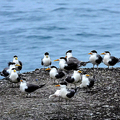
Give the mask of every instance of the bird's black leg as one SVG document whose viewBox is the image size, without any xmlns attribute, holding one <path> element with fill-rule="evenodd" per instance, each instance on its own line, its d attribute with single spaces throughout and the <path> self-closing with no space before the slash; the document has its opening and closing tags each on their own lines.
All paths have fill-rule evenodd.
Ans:
<svg viewBox="0 0 120 120">
<path fill-rule="evenodd" d="M 66 100 L 66 106 L 67 104 L 67 98 Z"/>
<path fill-rule="evenodd" d="M 60 83 L 58 78 L 58 85 Z"/>
<path fill-rule="evenodd" d="M 12 84 L 12 88 L 14 88 L 14 83 L 10 83 Z"/>
<path fill-rule="evenodd" d="M 94 73 L 94 64 L 93 66 L 93 75 Z"/>
<path fill-rule="evenodd" d="M 55 83 L 55 78 L 54 80 L 54 85 Z"/>
<path fill-rule="evenodd" d="M 74 82 L 75 90 L 76 88 L 76 84 Z"/>
<path fill-rule="evenodd" d="M 99 75 L 98 64 L 97 66 L 96 72 L 97 74 L 97 79 L 98 77 L 99 79 Z M 97 88 L 98 87 L 98 78 L 97 81 L 96 80 L 97 84 Z"/>
</svg>

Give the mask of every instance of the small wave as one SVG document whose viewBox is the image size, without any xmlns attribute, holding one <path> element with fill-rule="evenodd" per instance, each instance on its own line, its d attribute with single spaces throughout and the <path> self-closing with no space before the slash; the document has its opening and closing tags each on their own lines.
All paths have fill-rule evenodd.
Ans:
<svg viewBox="0 0 120 120">
<path fill-rule="evenodd" d="M 98 9 L 98 11 L 100 11 L 105 13 L 105 12 L 109 13 L 113 13 L 120 14 L 120 11 L 111 10 L 107 9 Z"/>
<path fill-rule="evenodd" d="M 60 8 L 56 8 L 52 10 L 52 12 L 61 11 L 62 12 L 68 9 L 69 8 L 62 7 L 58 7 Z"/>
<path fill-rule="evenodd" d="M 11 16 L 9 17 L 14 16 L 20 14 L 24 14 L 26 12 L 20 11 L 13 11 L 15 12 L 11 11 L 0 11 L 0 15 L 5 16 Z"/>
<path fill-rule="evenodd" d="M 37 39 L 43 39 L 41 40 L 46 39 L 50 39 L 54 37 L 50 36 L 45 36 L 33 35 L 28 35 L 30 36 L 26 36 L 26 38 L 31 39 L 35 38 L 34 39 L 36 38 Z"/>
<path fill-rule="evenodd" d="M 89 37 L 104 37 L 102 38 L 107 37 L 112 37 L 112 35 L 106 34 L 102 35 L 104 34 L 100 34 L 88 33 L 85 32 L 81 33 L 77 33 L 76 36 Z"/>
<path fill-rule="evenodd" d="M 64 27 L 52 26 L 47 26 L 45 27 L 39 27 L 35 29 L 40 30 L 45 30 L 49 31 L 56 30 L 66 30 L 66 28 Z"/>
<path fill-rule="evenodd" d="M 55 5 L 63 5 L 61 6 L 65 5 L 68 5 L 68 3 L 58 3 Z"/>
<path fill-rule="evenodd" d="M 83 32 L 84 33 L 77 33 L 76 36 L 89 37 L 98 36 L 96 34 Z"/>
</svg>

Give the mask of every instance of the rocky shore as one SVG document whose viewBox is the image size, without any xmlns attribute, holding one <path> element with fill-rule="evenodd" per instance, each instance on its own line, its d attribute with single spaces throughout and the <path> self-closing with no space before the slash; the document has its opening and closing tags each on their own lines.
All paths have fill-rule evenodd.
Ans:
<svg viewBox="0 0 120 120">
<path fill-rule="evenodd" d="M 27 82 L 35 84 L 41 84 L 46 83 L 46 85 L 42 88 L 37 90 L 30 95 L 32 96 L 26 97 L 26 94 L 21 94 L 20 90 L 19 89 L 19 84 L 12 86 L 8 81 L 4 79 L 0 80 L 0 120 L 120 120 L 120 68 L 106 69 L 108 68 L 99 68 L 97 71 L 95 68 L 95 75 L 96 79 L 94 87 L 90 90 L 83 89 L 79 90 L 75 96 L 71 100 L 67 102 L 67 105 L 65 100 L 61 100 L 59 103 L 57 98 L 53 100 L 49 100 L 49 95 L 53 94 L 58 88 L 56 88 L 49 76 L 49 72 L 41 68 L 42 69 L 37 69 L 34 71 L 23 73 L 22 72 L 21 77 L 26 79 Z M 82 71 L 86 71 L 91 76 L 93 76 L 93 69 L 91 68 L 81 68 Z M 73 87 L 69 83 L 68 88 L 69 88 Z M 70 74 L 73 72 L 71 71 L 68 73 Z M 76 84 L 79 85 L 80 83 Z"/>
</svg>

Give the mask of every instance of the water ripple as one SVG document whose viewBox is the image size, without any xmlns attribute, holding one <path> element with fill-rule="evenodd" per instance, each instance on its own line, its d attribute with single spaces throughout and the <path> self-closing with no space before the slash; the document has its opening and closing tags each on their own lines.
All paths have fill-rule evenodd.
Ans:
<svg viewBox="0 0 120 120">
<path fill-rule="evenodd" d="M 112 37 L 112 35 L 106 34 L 102 35 L 104 34 L 98 34 L 94 33 L 96 34 L 92 33 L 88 33 L 85 32 L 81 33 L 77 33 L 76 36 L 87 37 L 103 37 L 104 38 L 109 37 L 107 38 Z"/>
<path fill-rule="evenodd" d="M 58 11 L 63 12 L 69 9 L 65 7 L 58 7 L 60 8 L 56 8 L 51 11 L 52 12 L 60 12 Z"/>
<path fill-rule="evenodd" d="M 99 9 L 98 11 L 106 13 L 110 13 L 111 15 L 111 13 L 116 14 L 120 14 L 120 11 L 112 10 L 107 9 L 103 8 L 105 9 Z"/>
<path fill-rule="evenodd" d="M 83 61 L 87 61 L 89 57 L 87 53 L 94 49 L 100 53 L 106 50 L 111 51 L 112 55 L 120 57 L 120 41 L 119 43 L 120 35 L 119 29 L 120 27 L 120 12 L 119 1 L 115 0 L 110 2 L 106 1 L 79 1 L 81 0 L 75 1 L 71 0 L 67 1 L 63 0 L 59 1 L 51 1 L 27 0 L 23 1 L 17 0 L 4 0 L 0 1 L 0 5 L 1 9 L 0 14 L 0 23 L 1 27 L 0 32 L 0 49 L 1 47 L 0 61 L 1 65 L 0 70 L 7 66 L 7 62 L 12 60 L 13 55 L 17 54 L 24 65 L 22 72 L 31 71 L 38 67 L 41 68 L 40 61 L 46 51 L 50 53 L 52 60 L 56 59 L 61 56 L 64 56 L 67 50 L 72 49 L 73 51 L 73 55 Z M 103 63 L 100 67 L 106 67 Z M 58 66 L 58 63 L 54 63 L 55 66 Z M 91 67 L 91 64 L 90 64 L 85 67 Z M 120 67 L 120 64 L 115 65 Z M 30 61 L 30 60 L 32 60 L 32 66 Z"/>
<path fill-rule="evenodd" d="M 48 39 L 52 39 L 54 37 L 50 36 L 48 36 L 44 35 L 46 36 L 34 35 L 30 35 L 25 37 L 28 39 L 34 39 L 32 38 L 37 39 L 42 39 L 43 40 Z"/>
</svg>

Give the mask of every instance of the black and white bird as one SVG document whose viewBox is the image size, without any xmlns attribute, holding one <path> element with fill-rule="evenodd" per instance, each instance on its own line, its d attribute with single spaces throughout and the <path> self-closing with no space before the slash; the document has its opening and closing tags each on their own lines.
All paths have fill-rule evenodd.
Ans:
<svg viewBox="0 0 120 120">
<path fill-rule="evenodd" d="M 51 66 L 51 68 L 47 68 L 46 70 L 50 70 L 49 74 L 50 76 L 50 78 L 54 79 L 54 83 L 55 83 L 55 79 L 57 79 L 61 78 L 65 76 L 65 72 L 61 71 L 62 70 L 58 71 L 58 68 L 54 66 Z"/>
<path fill-rule="evenodd" d="M 9 62 L 8 65 L 8 67 L 4 68 L 2 72 L 1 71 L 1 76 L 2 76 L 6 77 L 9 76 L 10 72 L 11 73 L 12 68 L 15 68 L 15 63 L 13 62 Z"/>
<path fill-rule="evenodd" d="M 87 54 L 90 54 L 89 60 L 93 65 L 93 70 L 94 68 L 94 67 L 96 64 L 98 69 L 98 66 L 102 61 L 103 58 L 98 54 L 97 55 L 97 51 L 95 50 L 93 50 L 89 53 Z"/>
<path fill-rule="evenodd" d="M 69 83 L 73 83 L 75 86 L 76 89 L 76 83 L 80 81 L 81 81 L 82 77 L 81 72 L 80 70 L 74 70 L 73 74 L 71 75 L 73 76 L 69 76 L 64 80 L 67 81 Z"/>
<path fill-rule="evenodd" d="M 44 84 L 40 85 L 30 84 L 28 83 L 24 80 L 20 80 L 20 90 L 21 92 L 29 94 L 40 88 L 41 88 L 46 85 Z"/>
<path fill-rule="evenodd" d="M 44 55 L 44 58 L 41 59 L 41 65 L 45 67 L 44 68 L 47 66 L 50 66 L 52 64 L 50 56 L 48 52 L 47 51 Z"/>
<path fill-rule="evenodd" d="M 13 62 L 14 62 L 16 66 L 15 65 L 16 70 L 20 72 L 20 71 L 22 68 L 22 62 L 18 60 L 18 56 L 16 55 L 14 56 L 13 57 Z"/>
<path fill-rule="evenodd" d="M 20 81 L 20 75 L 17 74 L 19 73 L 17 73 L 15 68 L 12 68 L 11 72 L 7 78 L 10 82 L 15 83 L 19 83 Z"/>
<path fill-rule="evenodd" d="M 59 61 L 59 68 L 63 70 L 67 70 L 72 69 L 72 67 L 71 69 L 69 65 L 68 67 L 67 60 L 65 57 L 60 57 L 59 59 L 53 60 L 55 61 Z"/>
<path fill-rule="evenodd" d="M 49 96 L 49 98 L 56 97 L 65 98 L 63 99 L 68 99 L 72 98 L 75 94 L 76 93 L 76 89 L 70 89 L 72 90 L 69 89 L 68 91 L 67 86 L 67 82 L 63 82 L 58 85 L 56 85 L 56 87 L 60 87 L 60 90 L 58 90 L 53 94 Z"/>
<path fill-rule="evenodd" d="M 94 78 L 89 78 L 89 75 L 87 74 L 83 74 L 82 77 L 82 81 L 79 87 L 82 88 L 92 88 L 94 85 L 95 80 L 95 76 L 92 77 Z"/>
<path fill-rule="evenodd" d="M 103 63 L 108 66 L 109 69 L 109 66 L 113 66 L 117 63 L 120 62 L 120 58 L 118 58 L 110 55 L 112 54 L 108 51 L 106 51 L 103 53 L 100 54 L 105 56 L 103 58 Z"/>
<path fill-rule="evenodd" d="M 60 57 L 59 59 L 53 60 L 55 61 L 59 61 L 59 68 L 63 70 L 76 70 L 78 68 L 77 64 L 76 64 L 72 63 L 74 64 L 69 64 L 69 61 L 67 65 L 67 59 L 64 57 Z"/>
<path fill-rule="evenodd" d="M 67 62 L 68 66 L 72 69 L 79 69 L 79 67 L 84 66 L 86 66 L 87 63 L 89 63 L 89 60 L 88 62 L 84 62 L 80 61 L 76 58 L 72 56 L 72 50 L 68 50 L 66 53 Z"/>
</svg>

